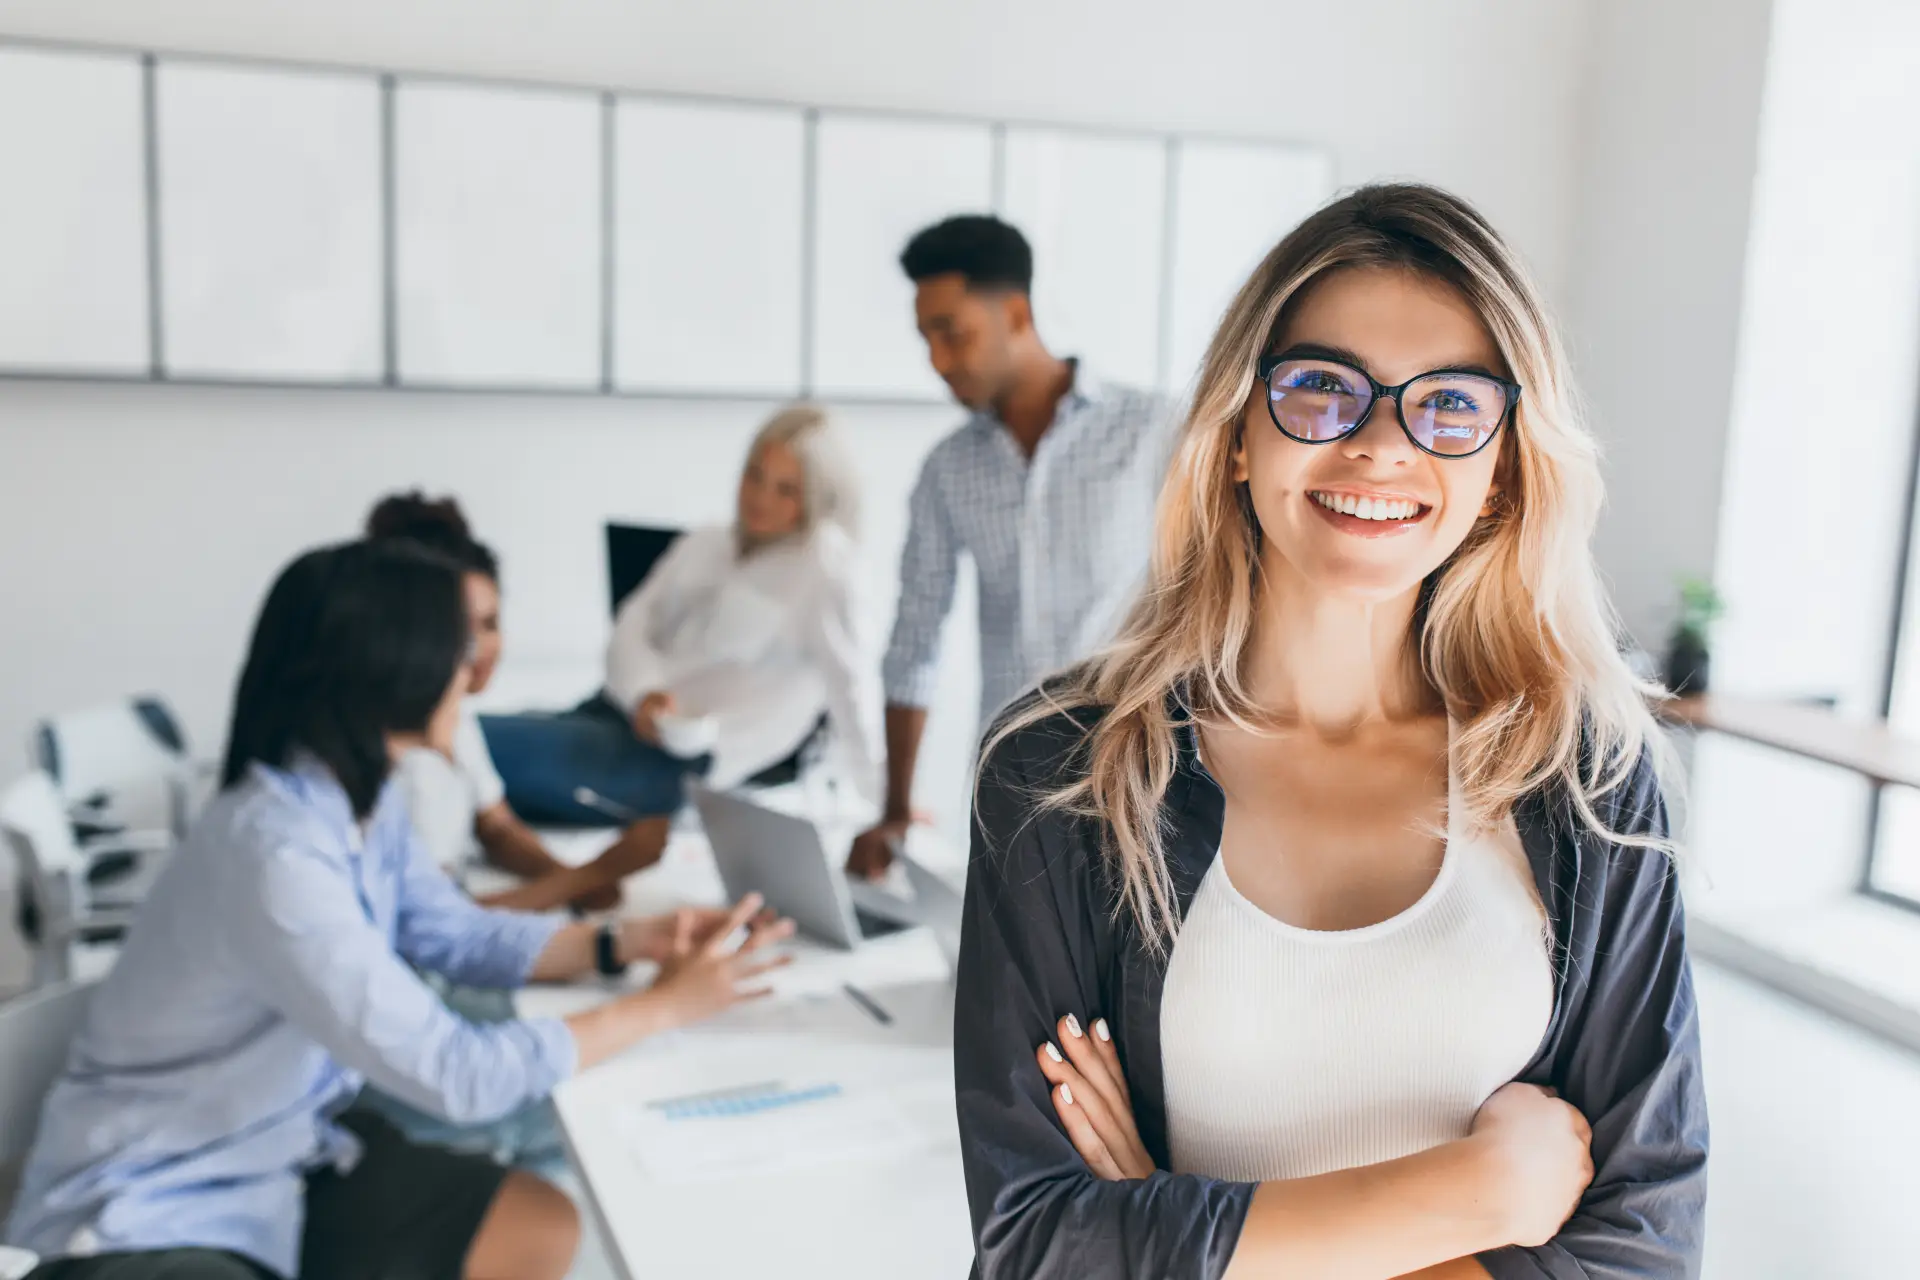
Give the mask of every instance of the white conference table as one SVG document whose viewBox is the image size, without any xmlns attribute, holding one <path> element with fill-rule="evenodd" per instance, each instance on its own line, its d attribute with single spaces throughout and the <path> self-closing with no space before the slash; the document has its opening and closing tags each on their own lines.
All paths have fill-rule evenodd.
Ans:
<svg viewBox="0 0 1920 1280">
<path fill-rule="evenodd" d="M 789 945 L 796 959 L 774 978 L 775 994 L 703 1024 L 663 1035 L 564 1084 L 553 1096 L 561 1127 L 616 1270 L 628 1280 L 689 1276 L 761 1280 L 769 1276 L 847 1280 L 966 1276 L 973 1254 L 954 1110 L 951 1052 L 951 989 L 947 963 L 930 931 L 917 928 L 844 952 L 800 939 Z M 677 833 L 661 865 L 629 881 L 625 911 L 642 914 L 687 903 L 718 904 L 722 891 L 701 835 Z M 792 1090 L 831 1083 L 843 1096 L 743 1118 L 696 1119 L 684 1129 L 648 1115 L 648 1104 L 777 1083 Z M 524 1016 L 562 1016 L 607 999 L 613 987 L 591 982 L 525 990 L 517 1001 Z M 846 993 L 851 982 L 893 1020 L 885 1026 Z M 562 858 L 586 856 L 596 842 L 554 840 Z"/>
</svg>

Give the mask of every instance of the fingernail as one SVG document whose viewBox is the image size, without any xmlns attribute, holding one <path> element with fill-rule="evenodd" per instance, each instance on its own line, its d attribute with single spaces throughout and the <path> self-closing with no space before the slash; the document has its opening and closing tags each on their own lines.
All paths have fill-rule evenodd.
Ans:
<svg viewBox="0 0 1920 1280">
<path fill-rule="evenodd" d="M 1093 1024 L 1094 1035 L 1103 1042 L 1110 1042 L 1112 1037 L 1106 1021 L 1103 1017 Z"/>
<path fill-rule="evenodd" d="M 1069 1086 L 1063 1083 L 1060 1087 L 1061 1098 L 1064 1103 L 1071 1105 L 1073 1101 L 1073 1097 Z"/>
<path fill-rule="evenodd" d="M 1052 1042 L 1046 1042 L 1045 1049 L 1049 1057 L 1056 1062 L 1063 1062 L 1064 1060 L 1062 1053 Z"/>
<path fill-rule="evenodd" d="M 1066 1019 L 1067 1028 L 1070 1034 L 1076 1038 L 1082 1038 L 1083 1034 L 1081 1027 L 1074 1015 L 1069 1014 Z"/>
</svg>

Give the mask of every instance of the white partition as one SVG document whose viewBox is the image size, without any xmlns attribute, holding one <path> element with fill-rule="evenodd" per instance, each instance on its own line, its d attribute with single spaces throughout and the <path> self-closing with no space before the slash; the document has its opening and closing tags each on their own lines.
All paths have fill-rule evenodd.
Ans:
<svg viewBox="0 0 1920 1280">
<path fill-rule="evenodd" d="M 157 377 L 305 384 L 768 397 L 943 403 L 948 397 L 913 326 L 913 291 L 897 261 L 911 234 L 949 215 L 998 209 L 1035 247 L 1035 318 L 1049 346 L 1125 383 L 1186 386 L 1227 300 L 1263 252 L 1332 189 L 1328 157 L 1303 148 L 742 102 L 676 100 L 202 59 L 16 45 L 0 44 L 0 376 Z"/>
<path fill-rule="evenodd" d="M 592 390 L 601 383 L 603 194 L 601 109 L 597 94 L 403 81 L 395 90 L 395 147 L 397 362 L 400 379 L 407 384 Z"/>
<path fill-rule="evenodd" d="M 1139 386 L 1155 386 L 1160 376 L 1160 317 L 1165 251 L 1166 143 L 1161 139 L 1112 137 L 1059 130 L 1012 127 L 1005 136 L 1002 214 L 1025 234 L 1035 253 L 1033 303 L 1039 331 L 1055 353 L 1081 355 L 1096 372 Z"/>
<path fill-rule="evenodd" d="M 366 384 L 381 381 L 385 370 L 381 100 L 379 82 L 371 75 L 323 74 L 163 61 L 157 69 L 156 100 L 161 248 L 161 355 L 168 375 Z"/>
<path fill-rule="evenodd" d="M 1191 382 L 1227 304 L 1269 249 L 1332 192 L 1332 172 L 1328 157 L 1322 152 L 1250 143 L 1185 140 L 1179 142 L 1174 195 L 1174 227 L 1168 335 L 1167 383 L 1181 389 Z"/>
<path fill-rule="evenodd" d="M 924 345 L 915 332 L 911 288 L 898 266 L 898 255 L 912 232 L 953 213 L 986 212 L 992 202 L 993 140 L 989 125 L 824 113 L 817 123 L 812 385 L 819 395 L 942 399 L 945 389 L 928 365 Z"/>
<path fill-rule="evenodd" d="M 802 388 L 806 122 L 799 110 L 633 100 L 620 102 L 615 119 L 616 207 L 614 225 L 613 349 L 615 386 L 626 391 L 723 391 L 791 397 Z"/>
<path fill-rule="evenodd" d="M 22 371 L 114 375 L 145 374 L 150 362 L 142 68 L 138 58 L 0 47 L 0 367 Z"/>
</svg>

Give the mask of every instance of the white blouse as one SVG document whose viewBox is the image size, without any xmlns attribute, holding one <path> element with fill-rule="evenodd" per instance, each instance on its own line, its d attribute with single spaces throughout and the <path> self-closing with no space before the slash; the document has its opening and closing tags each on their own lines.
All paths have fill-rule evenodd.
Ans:
<svg viewBox="0 0 1920 1280">
<path fill-rule="evenodd" d="M 855 543 L 839 526 L 824 522 L 806 537 L 739 554 L 734 532 L 725 526 L 693 530 L 677 539 L 618 611 L 607 653 L 606 693 L 629 713 L 649 692 L 670 692 L 685 717 L 713 716 L 720 728 L 709 782 L 720 789 L 733 786 L 793 753 L 824 712 L 829 722 L 829 752 L 840 776 L 876 809 L 883 801 L 884 747 L 878 657 L 860 590 L 861 572 Z"/>
<path fill-rule="evenodd" d="M 460 880 L 466 867 L 481 861 L 475 826 L 477 816 L 504 800 L 504 783 L 494 765 L 473 704 L 470 699 L 461 705 L 451 760 L 427 746 L 405 751 L 396 763 L 394 774 L 406 795 L 415 831 L 433 859 Z"/>
<path fill-rule="evenodd" d="M 1174 1169 L 1236 1180 L 1288 1179 L 1386 1161 L 1466 1136 L 1481 1104 L 1529 1063 L 1546 1031 L 1554 999 L 1546 916 L 1512 820 L 1484 834 L 1464 833 L 1454 821 L 1458 783 L 1450 778 L 1449 826 L 1442 866 L 1428 891 L 1406 911 L 1366 928 L 1317 932 L 1281 922 L 1240 894 L 1217 856 L 1177 936 L 1164 986 L 1161 1026 L 1168 1137 Z"/>
</svg>

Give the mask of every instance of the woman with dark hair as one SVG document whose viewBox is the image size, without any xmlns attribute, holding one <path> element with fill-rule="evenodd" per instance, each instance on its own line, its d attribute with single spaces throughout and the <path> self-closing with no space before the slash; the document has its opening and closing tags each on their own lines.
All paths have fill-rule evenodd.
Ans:
<svg viewBox="0 0 1920 1280">
<path fill-rule="evenodd" d="M 615 931 L 477 906 L 421 851 L 391 769 L 397 754 L 427 745 L 447 749 L 466 688 L 472 645 L 458 567 L 415 547 L 358 542 L 306 553 L 281 574 L 264 604 L 238 690 L 221 789 L 150 894 L 114 969 L 94 993 L 64 1072 L 47 1099 L 6 1238 L 47 1258 L 37 1280 L 173 1280 L 455 1275 L 472 1280 L 556 1280 L 569 1269 L 579 1230 L 572 1203 L 551 1185 L 483 1158 L 414 1145 L 380 1119 L 341 1112 L 365 1081 L 458 1123 L 492 1121 L 650 1034 L 707 1016 L 755 993 L 739 986 L 780 962 L 763 949 L 790 931 L 748 899 L 733 909 L 626 921 Z M 454 1015 L 415 973 L 418 968 L 470 985 L 506 988 L 646 958 L 662 966 L 652 986 L 569 1018 L 476 1025 Z M 744 926 L 748 941 L 731 951 L 726 940 Z"/>
<path fill-rule="evenodd" d="M 415 828 L 430 854 L 457 879 L 466 868 L 482 860 L 525 881 L 519 887 L 481 897 L 486 905 L 541 911 L 570 904 L 595 911 L 618 906 L 622 880 L 657 863 L 664 850 L 670 825 L 664 816 L 637 820 L 594 861 L 574 868 L 559 861 L 510 806 L 471 700 L 489 685 L 502 653 L 500 571 L 494 551 L 475 538 L 455 498 L 428 499 L 418 489 L 383 498 L 367 517 L 366 534 L 370 540 L 405 540 L 437 552 L 459 566 L 473 644 L 468 699 L 463 700 L 449 753 L 426 748 L 406 752 L 396 763 L 395 774 L 406 793 Z"/>
</svg>

